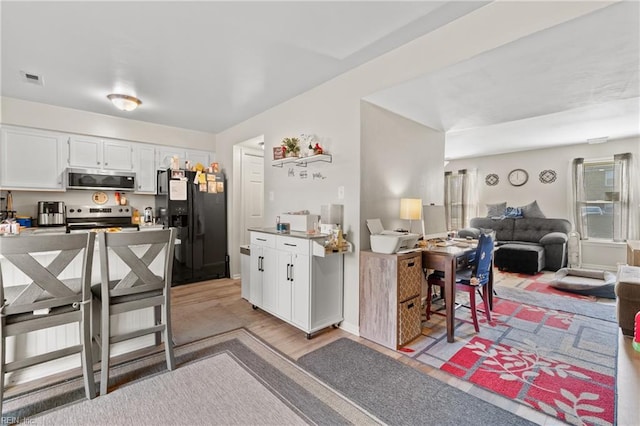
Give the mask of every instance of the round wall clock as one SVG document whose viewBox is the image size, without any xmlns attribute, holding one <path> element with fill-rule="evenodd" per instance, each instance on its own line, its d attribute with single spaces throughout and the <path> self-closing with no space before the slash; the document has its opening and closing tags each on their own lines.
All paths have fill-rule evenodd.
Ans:
<svg viewBox="0 0 640 426">
<path fill-rule="evenodd" d="M 100 205 L 104 204 L 108 201 L 108 197 L 106 193 L 102 192 L 94 192 L 92 196 L 92 199 L 95 204 L 100 204 Z"/>
<path fill-rule="evenodd" d="M 525 184 L 528 180 L 528 173 L 523 169 L 514 169 L 509 173 L 508 178 L 509 183 L 514 186 L 521 186 Z"/>
</svg>

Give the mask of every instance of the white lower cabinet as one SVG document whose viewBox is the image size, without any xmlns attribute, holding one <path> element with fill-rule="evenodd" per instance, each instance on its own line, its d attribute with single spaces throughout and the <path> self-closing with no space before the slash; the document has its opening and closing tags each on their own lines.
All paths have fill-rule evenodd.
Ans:
<svg viewBox="0 0 640 426">
<path fill-rule="evenodd" d="M 252 233 L 251 237 L 250 252 L 250 277 L 249 300 L 255 308 L 264 306 L 263 290 L 264 286 L 274 286 L 276 269 L 275 236 L 267 234 L 258 234 Z M 273 297 L 274 291 L 267 291 L 267 303 L 270 307 L 276 304 L 269 299 L 269 296 Z"/>
<path fill-rule="evenodd" d="M 328 326 L 337 326 L 343 319 L 343 258 L 341 254 L 324 257 L 312 255 L 313 240 L 303 237 L 284 236 L 252 231 L 251 240 L 250 302 L 256 308 L 260 308 L 306 332 L 309 339 L 312 333 Z"/>
</svg>

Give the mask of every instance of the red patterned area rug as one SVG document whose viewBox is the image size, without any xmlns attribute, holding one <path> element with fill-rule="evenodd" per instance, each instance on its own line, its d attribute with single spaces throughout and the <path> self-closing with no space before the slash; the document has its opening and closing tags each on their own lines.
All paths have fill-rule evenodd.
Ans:
<svg viewBox="0 0 640 426">
<path fill-rule="evenodd" d="M 479 313 L 480 332 L 476 333 L 471 324 L 456 321 L 455 343 L 446 343 L 445 318 L 435 315 L 423 323 L 423 335 L 404 348 L 403 353 L 421 362 L 440 369 L 472 383 L 543 412 L 567 423 L 583 425 L 615 425 L 615 403 L 617 324 L 609 318 L 599 318 L 503 299 L 495 297 L 492 315 L 492 324 L 488 324 L 483 313 Z M 457 309 L 456 318 L 470 319 L 469 309 Z M 582 306 L 593 304 L 585 301 L 574 301 Z M 581 308 L 572 311 L 581 313 Z"/>
</svg>

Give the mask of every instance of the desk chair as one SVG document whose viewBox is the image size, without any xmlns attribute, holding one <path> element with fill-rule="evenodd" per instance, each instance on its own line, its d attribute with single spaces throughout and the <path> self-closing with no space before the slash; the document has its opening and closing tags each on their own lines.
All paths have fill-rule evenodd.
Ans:
<svg viewBox="0 0 640 426">
<path fill-rule="evenodd" d="M 168 370 L 173 370 L 175 366 L 171 328 L 170 311 L 170 292 L 175 239 L 175 228 L 165 230 L 132 232 L 122 233 L 99 233 L 98 238 L 101 272 L 101 283 L 91 286 L 95 302 L 94 306 L 99 313 L 100 325 L 99 332 L 94 329 L 94 338 L 101 349 L 100 395 L 106 395 L 108 387 L 110 352 L 110 345 L 149 334 L 156 334 L 156 344 L 160 343 L 158 335 L 163 333 L 167 366 Z M 116 314 L 154 307 L 154 325 L 118 335 L 111 335 L 111 317 Z M 123 278 L 113 279 L 115 267 L 124 264 L 127 272 Z M 163 256 L 163 260 L 155 263 L 162 267 L 161 275 L 156 275 L 150 267 L 154 261 Z"/>
<path fill-rule="evenodd" d="M 482 234 L 479 238 L 478 244 L 473 261 L 470 267 L 456 272 L 456 290 L 466 291 L 469 295 L 472 322 L 476 332 L 479 332 L 475 294 L 477 290 L 480 294 L 484 303 L 484 309 L 488 321 L 491 321 L 488 296 L 485 285 L 489 282 L 492 262 L 491 259 L 493 253 L 494 245 L 492 234 Z M 434 271 L 434 273 L 430 274 L 427 281 L 426 317 L 429 321 L 431 314 L 431 303 L 433 286 L 440 286 L 442 295 L 445 283 L 444 280 L 444 275 L 442 271 Z"/>
<path fill-rule="evenodd" d="M 3 271 L 0 263 L 0 299 L 4 302 L 0 310 L 1 323 L 0 330 L 2 347 L 0 351 L 0 410 L 2 405 L 5 377 L 5 373 L 12 372 L 80 352 L 87 399 L 93 399 L 96 395 L 93 371 L 93 359 L 91 349 L 91 337 L 90 310 L 91 296 L 90 283 L 95 237 L 94 233 L 78 234 L 6 237 L 0 241 L 0 254 L 8 264 L 12 264 L 19 272 L 7 267 Z M 6 363 L 6 339 L 10 336 L 18 336 L 30 332 L 76 322 L 79 327 L 79 344 L 19 359 L 19 353 L 14 361 Z M 21 348 L 23 353 L 29 348 Z"/>
</svg>

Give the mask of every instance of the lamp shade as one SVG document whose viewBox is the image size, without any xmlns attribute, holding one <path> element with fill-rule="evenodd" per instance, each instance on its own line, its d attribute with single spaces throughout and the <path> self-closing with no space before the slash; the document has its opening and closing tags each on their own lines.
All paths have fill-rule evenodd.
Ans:
<svg viewBox="0 0 640 426">
<path fill-rule="evenodd" d="M 400 219 L 409 220 L 417 220 L 421 219 L 422 215 L 422 200 L 413 198 L 402 198 L 400 204 Z"/>
<path fill-rule="evenodd" d="M 142 102 L 137 98 L 132 96 L 121 94 L 110 94 L 106 96 L 113 104 L 117 108 L 124 111 L 132 111 L 138 107 Z"/>
</svg>

